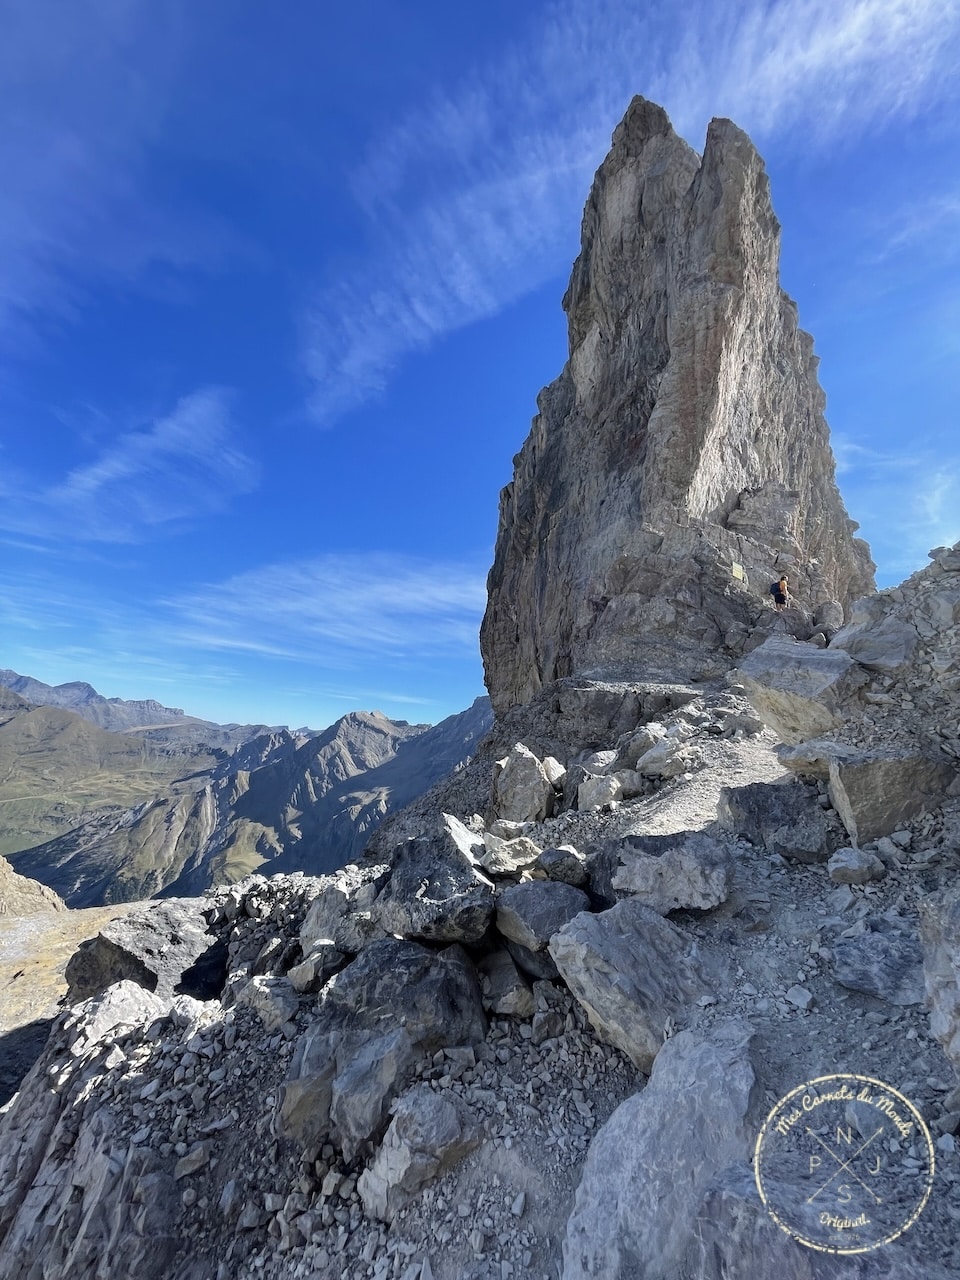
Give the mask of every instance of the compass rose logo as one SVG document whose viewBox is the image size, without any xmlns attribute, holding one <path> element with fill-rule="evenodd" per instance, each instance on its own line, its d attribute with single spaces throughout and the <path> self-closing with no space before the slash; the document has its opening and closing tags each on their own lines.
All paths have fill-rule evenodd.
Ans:
<svg viewBox="0 0 960 1280">
<path fill-rule="evenodd" d="M 758 1137 L 754 1158 L 757 1186 L 768 1212 L 782 1229 L 809 1248 L 837 1254 L 868 1252 L 897 1238 L 914 1223 L 929 1199 L 935 1170 L 933 1140 L 919 1112 L 905 1096 L 881 1081 L 858 1075 L 831 1075 L 813 1079 L 791 1090 L 770 1112 Z"/>
</svg>

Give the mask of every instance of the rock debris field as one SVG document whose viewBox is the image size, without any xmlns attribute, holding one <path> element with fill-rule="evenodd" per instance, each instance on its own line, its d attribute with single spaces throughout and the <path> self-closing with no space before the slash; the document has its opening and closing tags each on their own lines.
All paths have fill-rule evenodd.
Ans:
<svg viewBox="0 0 960 1280">
<path fill-rule="evenodd" d="M 151 903 L 106 927 L 67 967 L 73 994 L 88 998 L 67 1011 L 1 1123 L 3 1274 L 27 1277 L 38 1255 L 47 1277 L 131 1273 L 161 1277 L 470 1277 L 627 1275 L 630 1258 L 648 1258 L 641 1275 L 742 1275 L 751 1255 L 740 1235 L 766 1234 L 767 1255 L 798 1268 L 812 1255 L 767 1219 L 749 1177 L 753 1141 L 767 1111 L 794 1085 L 831 1071 L 863 1074 L 892 1084 L 919 1107 L 937 1142 L 935 1190 L 918 1221 L 902 1239 L 835 1274 L 955 1275 L 960 1207 L 960 1089 L 924 1007 L 922 905 L 956 880 L 960 806 L 953 800 L 859 850 L 867 870 L 837 855 L 848 843 L 823 783 L 799 781 L 778 762 L 775 740 L 735 689 L 676 690 L 679 708 L 618 737 L 606 750 L 580 752 L 579 787 L 628 772 L 644 793 L 589 809 L 563 808 L 563 776 L 524 747 L 486 771 L 502 815 L 437 816 L 434 833 L 397 845 L 392 872 L 379 862 L 347 868 L 333 877 L 254 878 L 206 899 Z M 555 814 L 534 816 L 550 772 Z M 221 986 L 215 997 L 175 993 L 191 984 Z M 621 685 L 593 688 L 605 704 L 629 692 Z M 726 1240 L 706 1250 L 705 1216 Z M 829 1255 L 817 1255 L 819 1270 L 795 1274 L 833 1275 Z"/>
</svg>

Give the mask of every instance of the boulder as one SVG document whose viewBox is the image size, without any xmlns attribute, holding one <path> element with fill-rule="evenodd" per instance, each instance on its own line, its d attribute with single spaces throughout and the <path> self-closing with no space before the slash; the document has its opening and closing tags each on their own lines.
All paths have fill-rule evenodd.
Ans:
<svg viewBox="0 0 960 1280">
<path fill-rule="evenodd" d="M 885 877 L 886 869 L 882 861 L 874 854 L 861 850 L 847 847 L 837 850 L 830 858 L 827 865 L 828 875 L 832 882 L 838 884 L 865 884 Z"/>
<path fill-rule="evenodd" d="M 922 900 L 920 908 L 920 932 L 922 944 L 926 1002 L 930 1010 L 930 1027 L 956 1070 L 960 1074 L 960 889 L 954 887 Z"/>
<path fill-rule="evenodd" d="M 438 942 L 478 942 L 486 931 L 494 912 L 493 885 L 452 843 L 445 834 L 413 839 L 398 848 L 393 857 L 389 879 L 377 898 L 373 910 L 374 917 L 386 934 Z"/>
<path fill-rule="evenodd" d="M 763 1100 L 756 1076 L 752 1030 L 745 1023 L 729 1021 L 720 1024 L 703 1037 L 687 1030 L 668 1040 L 657 1058 L 647 1087 L 620 1105 L 591 1142 L 563 1246 L 563 1280 L 673 1280 L 698 1273 L 682 1269 L 698 1238 L 695 1215 L 713 1179 L 731 1164 L 749 1161 Z"/>
<path fill-rule="evenodd" d="M 330 977 L 347 963 L 348 956 L 331 943 L 317 943 L 302 961 L 292 966 L 287 972 L 286 977 L 297 992 L 306 993 L 319 991 Z"/>
<path fill-rule="evenodd" d="M 328 1141 L 335 1142 L 350 1161 L 363 1143 L 384 1131 L 389 1103 L 406 1087 L 417 1063 L 445 1046 L 479 1043 L 487 1030 L 475 971 L 461 948 L 455 945 L 437 953 L 413 942 L 388 939 L 371 942 L 354 961 L 329 981 L 320 995 L 315 1017 L 298 1041 L 281 1094 L 278 1121 L 281 1132 L 310 1154 Z"/>
<path fill-rule="evenodd" d="M 729 892 L 731 870 L 729 854 L 725 847 L 701 832 L 686 832 L 674 838 L 672 843 L 660 837 L 628 836 L 618 841 L 617 864 L 611 876 L 611 888 L 618 897 L 633 896 L 663 916 L 678 908 L 708 910 L 725 901 Z"/>
<path fill-rule="evenodd" d="M 328 945 L 332 943 L 341 922 L 348 913 L 369 911 L 385 878 L 385 867 L 363 868 L 351 864 L 322 879 L 322 887 L 311 902 L 300 930 L 300 941 L 304 956 L 308 956 L 317 945 Z"/>
<path fill-rule="evenodd" d="M 832 758 L 829 763 L 829 792 L 831 801 L 854 843 L 864 843 L 898 830 L 919 814 L 942 803 L 946 792 L 957 777 L 956 767 L 944 758 L 895 748 L 878 748 Z"/>
<path fill-rule="evenodd" d="M 831 650 L 843 650 L 864 667 L 889 675 L 896 674 L 908 666 L 916 651 L 919 641 L 917 630 L 904 619 L 891 614 L 887 597 L 881 594 L 859 599 L 851 608 L 847 622 L 831 637 Z"/>
<path fill-rule="evenodd" d="M 634 733 L 625 736 L 618 749 L 617 767 L 623 769 L 636 770 L 637 761 L 661 741 L 666 735 L 667 731 L 664 725 L 653 720 Z"/>
<path fill-rule="evenodd" d="M 856 747 L 826 739 L 813 739 L 792 745 L 780 744 L 774 748 L 777 758 L 784 767 L 802 777 L 815 778 L 824 782 L 828 780 L 831 760 L 842 760 L 856 757 L 858 751 Z"/>
<path fill-rule="evenodd" d="M 585 859 L 573 845 L 562 845 L 543 850 L 536 862 L 536 867 L 544 873 L 548 879 L 569 884 L 578 887 L 583 887 L 589 879 Z"/>
<path fill-rule="evenodd" d="M 590 900 L 583 891 L 566 883 L 547 881 L 535 881 L 506 888 L 497 900 L 497 928 L 504 937 L 533 952 L 545 952 L 551 938 L 578 913 L 590 910 Z"/>
<path fill-rule="evenodd" d="M 515 876 L 532 867 L 537 862 L 542 849 L 529 838 L 522 836 L 510 839 L 506 839 L 485 831 L 479 857 L 480 864 L 484 871 L 495 877 Z"/>
<path fill-rule="evenodd" d="M 164 1280 L 180 1242 L 174 1236 L 178 1201 L 173 1175 L 155 1152 L 133 1146 L 119 1131 L 110 1099 L 99 1094 L 96 1082 L 104 1074 L 116 1039 L 133 1027 L 141 1043 L 152 1024 L 166 1018 L 172 1003 L 131 980 L 121 980 L 96 996 L 64 1012 L 54 1023 L 44 1052 L 0 1116 L 0 1274 L 7 1280 L 31 1280 L 35 1276 L 135 1275 Z"/>
<path fill-rule="evenodd" d="M 520 971 L 533 979 L 552 981 L 558 977 L 558 971 L 548 950 L 535 951 L 511 939 L 506 939 L 506 950 Z"/>
<path fill-rule="evenodd" d="M 541 821 L 552 814 L 554 805 L 554 787 L 549 774 L 535 754 L 519 742 L 504 758 L 496 762 L 494 770 L 492 807 L 497 817 L 511 821 Z"/>
<path fill-rule="evenodd" d="M 638 758 L 634 771 L 642 777 L 656 778 L 664 780 L 679 776 L 694 766 L 697 760 L 697 754 L 691 746 L 678 736 L 669 735 L 658 742 L 646 752 Z"/>
<path fill-rule="evenodd" d="M 393 1221 L 399 1211 L 415 1198 L 424 1185 L 450 1168 L 479 1142 L 477 1118 L 465 1102 L 452 1092 L 440 1095 L 424 1083 L 407 1091 L 395 1103 L 394 1114 L 374 1161 L 358 1178 L 357 1189 L 367 1214 L 388 1223 Z"/>
<path fill-rule="evenodd" d="M 299 1007 L 298 994 L 287 978 L 260 976 L 254 976 L 237 993 L 237 1003 L 249 1006 L 256 1012 L 266 1030 L 275 1032 L 295 1018 Z"/>
<path fill-rule="evenodd" d="M 898 1006 L 922 1003 L 924 996 L 923 953 L 917 928 L 911 921 L 889 914 L 867 917 L 862 921 L 863 931 L 851 937 L 839 937 L 831 943 L 833 978 L 843 986 L 881 999 Z"/>
<path fill-rule="evenodd" d="M 534 1010 L 533 994 L 530 987 L 520 974 L 508 950 L 498 950 L 484 956 L 478 964 L 484 1009 L 497 1016 L 506 1016 L 524 1019 L 532 1017 Z"/>
<path fill-rule="evenodd" d="M 206 913 L 210 905 L 203 899 L 168 899 L 148 904 L 108 923 L 97 936 L 81 944 L 67 964 L 65 975 L 69 987 L 67 1000 L 75 1002 L 93 997 L 118 981 L 129 980 L 163 997 L 182 992 L 204 1000 L 221 993 L 226 975 L 227 949 L 207 927 Z"/>
<path fill-rule="evenodd" d="M 614 801 L 620 800 L 623 795 L 622 786 L 618 778 L 604 775 L 589 776 L 579 784 L 577 791 L 577 809 L 582 812 L 598 810 Z"/>
<path fill-rule="evenodd" d="M 651 909 L 634 900 L 628 899 L 597 915 L 581 913 L 556 933 L 548 948 L 560 974 L 584 1009 L 599 1037 L 623 1050 L 639 1069 L 648 1072 L 662 1046 L 669 1026 L 682 1026 L 694 1001 L 712 993 L 721 978 L 718 974 L 708 976 L 694 940 Z"/>
<path fill-rule="evenodd" d="M 843 651 L 831 648 L 823 650 L 784 636 L 771 636 L 741 662 L 737 675 L 761 718 L 789 745 L 819 736 L 842 725 L 845 716 L 845 708 L 869 679 L 861 666 Z"/>
<path fill-rule="evenodd" d="M 817 802 L 817 792 L 796 779 L 781 783 L 752 783 L 737 787 L 723 787 L 720 792 L 717 815 L 720 826 L 770 853 L 806 863 L 824 862 L 842 840 L 842 832 L 829 819 Z"/>
<path fill-rule="evenodd" d="M 700 831 L 684 831 L 661 835 L 634 835 L 604 840 L 588 851 L 587 861 L 592 896 L 597 904 L 608 907 L 625 897 L 649 891 L 652 897 L 646 904 L 664 914 L 680 905 L 666 906 L 671 897 L 669 882 L 690 901 L 686 904 L 695 908 L 697 899 L 706 906 L 714 906 L 724 899 L 712 900 L 720 892 L 726 893 L 728 855 L 720 843 Z M 636 874 L 636 891 L 631 886 L 631 875 L 634 870 Z"/>
</svg>

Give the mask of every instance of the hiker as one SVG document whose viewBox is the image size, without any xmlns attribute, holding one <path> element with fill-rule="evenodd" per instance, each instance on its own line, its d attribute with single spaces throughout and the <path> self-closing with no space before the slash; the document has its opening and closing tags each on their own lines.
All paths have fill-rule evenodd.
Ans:
<svg viewBox="0 0 960 1280">
<path fill-rule="evenodd" d="M 773 595 L 775 607 L 778 612 L 783 610 L 789 599 L 788 578 L 785 573 L 780 576 L 779 580 L 770 585 L 770 594 Z"/>
</svg>

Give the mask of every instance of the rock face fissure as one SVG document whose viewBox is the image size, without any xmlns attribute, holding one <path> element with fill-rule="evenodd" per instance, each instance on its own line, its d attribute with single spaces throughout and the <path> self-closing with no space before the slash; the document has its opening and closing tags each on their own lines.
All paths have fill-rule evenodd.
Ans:
<svg viewBox="0 0 960 1280">
<path fill-rule="evenodd" d="M 796 306 L 778 285 L 779 231 L 762 162 L 747 136 L 726 119 L 711 122 L 702 159 L 675 133 L 662 109 L 637 97 L 617 131 L 585 207 L 580 252 L 563 302 L 569 318 L 570 357 L 560 377 L 541 393 L 531 433 L 516 459 L 513 481 L 502 492 L 498 538 L 481 641 L 488 688 L 497 714 L 529 698 L 555 679 L 588 671 L 691 676 L 710 669 L 710 654 L 745 652 L 758 625 L 773 623 L 768 584 L 781 570 L 790 573 L 792 595 L 812 613 L 846 603 L 872 589 L 872 563 L 838 494 L 811 337 L 798 328 Z"/>
</svg>

